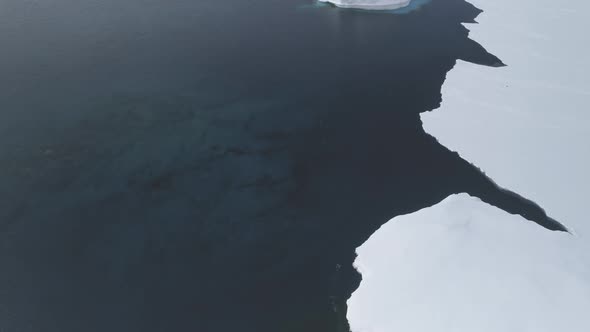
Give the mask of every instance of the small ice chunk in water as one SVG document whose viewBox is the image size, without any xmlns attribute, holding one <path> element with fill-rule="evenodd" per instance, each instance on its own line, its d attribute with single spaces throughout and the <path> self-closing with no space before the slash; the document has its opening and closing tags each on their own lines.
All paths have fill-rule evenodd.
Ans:
<svg viewBox="0 0 590 332">
<path fill-rule="evenodd" d="M 318 1 L 331 3 L 336 6 L 344 8 L 351 8 L 371 10 L 392 10 L 397 9 L 408 6 L 412 0 L 320 0 Z"/>
</svg>

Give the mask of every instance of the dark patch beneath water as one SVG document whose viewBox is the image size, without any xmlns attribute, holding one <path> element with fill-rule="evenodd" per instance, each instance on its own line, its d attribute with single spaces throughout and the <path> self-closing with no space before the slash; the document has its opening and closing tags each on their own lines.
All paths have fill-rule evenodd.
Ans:
<svg viewBox="0 0 590 332">
<path fill-rule="evenodd" d="M 4 41 L 0 64 L 0 221 L 0 331 L 208 331 L 346 331 L 346 301 L 361 278 L 352 267 L 355 248 L 392 217 L 433 205 L 453 193 L 466 192 L 512 213 L 518 213 L 550 229 L 561 229 L 538 206 L 499 188 L 477 169 L 424 133 L 418 114 L 439 107 L 441 83 L 458 58 L 494 67 L 502 62 L 471 40 L 461 22 L 472 22 L 480 11 L 462 0 L 435 0 L 409 15 L 377 15 L 337 10 L 297 11 L 298 1 L 135 1 L 55 1 L 46 4 L 7 0 L 0 15 L 0 40 Z"/>
</svg>

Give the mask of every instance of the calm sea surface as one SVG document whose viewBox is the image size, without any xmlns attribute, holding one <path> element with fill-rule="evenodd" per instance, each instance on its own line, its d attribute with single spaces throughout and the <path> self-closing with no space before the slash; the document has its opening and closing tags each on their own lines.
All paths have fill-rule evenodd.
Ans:
<svg viewBox="0 0 590 332">
<path fill-rule="evenodd" d="M 535 206 L 523 206 L 516 197 L 502 191 L 470 165 L 423 132 L 418 113 L 436 109 L 441 100 L 440 87 L 457 58 L 494 66 L 500 61 L 468 38 L 462 22 L 472 22 L 480 11 L 463 0 L 434 0 L 407 14 L 375 13 L 309 6 L 308 0 L 2 0 L 0 7 L 0 303 L 0 330 L 4 332 L 135 332 L 300 331 L 311 332 L 347 331 L 345 302 L 361 279 L 351 266 L 355 248 L 389 218 L 434 204 L 452 193 L 467 192 L 503 208 L 541 222 L 545 215 Z"/>
</svg>

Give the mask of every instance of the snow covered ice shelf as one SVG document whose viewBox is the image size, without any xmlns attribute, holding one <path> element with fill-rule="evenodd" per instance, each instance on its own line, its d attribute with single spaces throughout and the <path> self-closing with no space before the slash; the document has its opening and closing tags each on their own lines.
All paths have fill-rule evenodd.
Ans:
<svg viewBox="0 0 590 332">
<path fill-rule="evenodd" d="M 590 197 L 590 116 L 588 104 L 590 97 L 590 40 L 587 35 L 590 2 L 579 0 L 564 3 L 547 0 L 495 1 L 473 0 L 473 4 L 485 11 L 478 18 L 479 25 L 469 24 L 470 36 L 508 65 L 502 68 L 488 68 L 460 61 L 449 74 L 443 88 L 441 109 L 421 115 L 425 129 L 443 144 L 480 168 L 500 185 L 536 202 L 551 216 L 571 229 L 573 234 L 548 231 L 535 224 L 492 207 L 466 195 L 453 196 L 435 206 L 410 215 L 395 218 L 378 231 L 358 249 L 357 267 L 364 277 L 361 285 L 349 301 L 348 316 L 353 332 L 424 331 L 590 331 L 590 233 L 590 216 L 586 208 Z"/>
<path fill-rule="evenodd" d="M 491 1 L 478 0 L 473 3 L 485 11 L 478 17 L 479 25 L 468 25 L 471 36 L 508 65 L 502 68 L 487 68 L 460 61 L 448 75 L 442 91 L 443 100 L 441 109 L 422 115 L 425 130 L 450 149 L 458 152 L 462 157 L 478 166 L 500 185 L 531 199 L 546 209 L 548 214 L 583 236 L 590 231 L 590 221 L 586 206 L 590 197 L 590 115 L 588 103 L 590 99 L 590 40 L 587 34 L 590 3 L 577 0 L 565 4 L 547 0 L 510 2 L 505 0 Z"/>
<path fill-rule="evenodd" d="M 590 270 L 587 265 L 588 253 L 583 251 L 581 240 L 563 232 L 550 232 L 533 223 L 495 208 L 465 194 L 452 196 L 435 206 L 415 213 L 395 218 L 386 224 L 358 249 L 358 256 L 355 266 L 362 273 L 363 279 L 359 288 L 348 302 L 349 309 L 348 318 L 353 332 L 391 332 L 395 331 L 418 332 L 446 331 L 511 332 L 588 331 L 590 327 L 587 311 L 590 306 Z"/>
</svg>

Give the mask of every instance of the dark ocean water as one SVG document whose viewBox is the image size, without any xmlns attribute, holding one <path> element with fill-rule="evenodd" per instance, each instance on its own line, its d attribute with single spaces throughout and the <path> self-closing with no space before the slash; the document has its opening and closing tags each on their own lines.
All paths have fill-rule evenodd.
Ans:
<svg viewBox="0 0 590 332">
<path fill-rule="evenodd" d="M 347 330 L 345 302 L 361 280 L 352 267 L 355 248 L 388 219 L 435 204 L 453 193 L 465 192 L 553 229 L 559 228 L 539 207 L 499 188 L 468 163 L 423 132 L 418 113 L 436 109 L 441 101 L 440 87 L 457 58 L 495 67 L 501 61 L 471 40 L 461 22 L 473 22 L 480 11 L 463 0 L 435 0 L 405 15 L 349 11 L 328 7 L 309 8 L 307 0 L 45 0 L 3 0 L 0 9 L 0 332 L 34 332 L 269 331 L 341 332 Z"/>
</svg>

